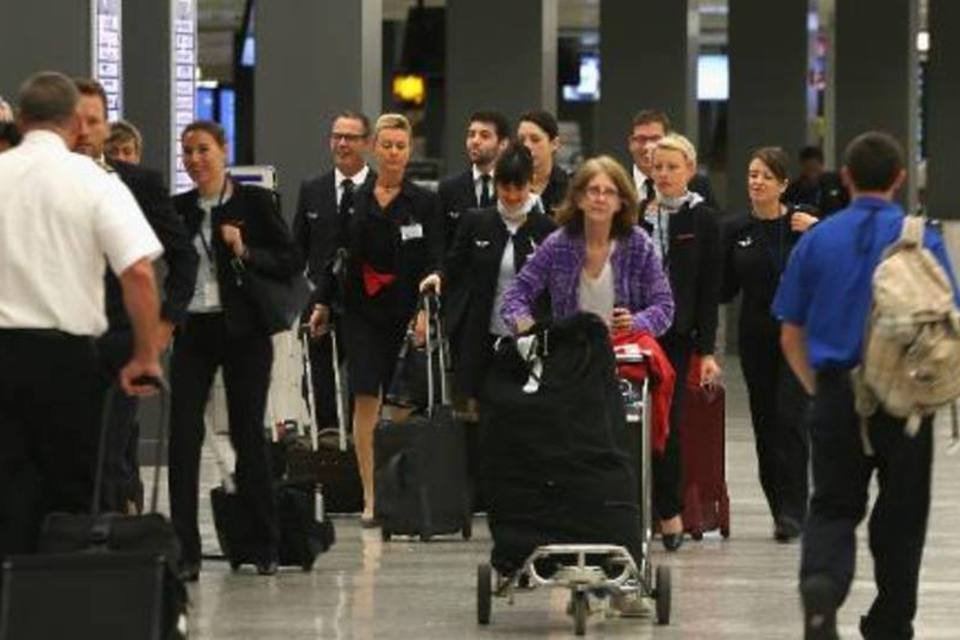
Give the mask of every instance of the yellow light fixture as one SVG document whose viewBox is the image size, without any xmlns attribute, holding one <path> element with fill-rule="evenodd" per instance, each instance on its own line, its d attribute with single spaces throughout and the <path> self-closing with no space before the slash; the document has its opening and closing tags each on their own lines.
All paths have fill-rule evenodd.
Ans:
<svg viewBox="0 0 960 640">
<path fill-rule="evenodd" d="M 393 78 L 393 95 L 398 101 L 419 106 L 425 102 L 426 86 L 424 77 L 419 75 L 410 74 L 408 75 L 398 75 Z"/>
</svg>

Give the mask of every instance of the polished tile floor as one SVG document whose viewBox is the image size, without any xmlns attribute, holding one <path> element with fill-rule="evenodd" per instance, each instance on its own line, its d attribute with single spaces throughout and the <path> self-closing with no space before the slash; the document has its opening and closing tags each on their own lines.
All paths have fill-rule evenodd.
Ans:
<svg viewBox="0 0 960 640">
<path fill-rule="evenodd" d="M 572 636 L 571 619 L 565 615 L 566 592 L 543 590 L 519 595 L 514 606 L 496 599 L 490 628 L 478 628 L 475 619 L 475 566 L 489 553 L 490 541 L 483 518 L 476 519 L 473 541 L 448 540 L 425 544 L 405 541 L 381 542 L 378 532 L 361 530 L 355 518 L 336 518 L 338 542 L 330 552 L 320 557 L 312 573 L 288 569 L 269 579 L 250 573 L 231 573 L 226 563 L 207 561 L 198 584 L 191 586 L 191 639 L 246 640 L 329 638 L 347 639 L 564 638 Z M 799 545 L 782 546 L 773 541 L 770 521 L 756 479 L 756 466 L 743 386 L 735 362 L 728 361 L 728 476 L 732 505 L 732 537 L 728 540 L 708 537 L 700 543 L 688 542 L 678 553 L 668 556 L 657 548 L 652 561 L 673 567 L 674 593 L 673 624 L 658 628 L 651 620 L 590 619 L 587 637 L 688 639 L 721 638 L 801 638 L 796 581 Z M 960 491 L 954 468 L 960 460 L 945 456 L 947 426 L 944 420 L 938 431 L 934 502 L 920 592 L 917 639 L 960 638 Z M 872 564 L 865 544 L 861 544 L 856 583 L 840 618 L 842 638 L 857 638 L 856 622 L 873 598 Z M 202 514 L 206 551 L 217 552 L 207 503 Z M 204 481 L 208 488 L 217 480 L 212 458 L 204 454 Z"/>
</svg>

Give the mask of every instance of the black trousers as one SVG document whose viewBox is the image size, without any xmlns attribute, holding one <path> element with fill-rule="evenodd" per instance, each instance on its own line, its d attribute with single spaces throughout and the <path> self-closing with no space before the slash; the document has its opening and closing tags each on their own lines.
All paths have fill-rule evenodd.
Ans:
<svg viewBox="0 0 960 640">
<path fill-rule="evenodd" d="M 801 524 L 806 516 L 809 487 L 808 471 L 809 455 L 808 437 L 804 420 L 809 399 L 783 356 L 779 343 L 779 323 L 765 320 L 761 323 L 740 324 L 740 348 L 741 366 L 746 382 L 758 461 L 760 482 L 773 518 L 788 517 Z"/>
<path fill-rule="evenodd" d="M 846 598 L 855 572 L 856 542 L 855 530 L 866 514 L 870 478 L 876 470 L 879 492 L 869 522 L 870 548 L 874 561 L 874 575 L 878 594 L 860 627 L 865 637 L 871 639 L 905 639 L 913 637 L 912 621 L 916 612 L 918 580 L 929 510 L 932 463 L 932 418 L 924 419 L 916 438 L 904 433 L 904 422 L 880 411 L 869 420 L 868 433 L 876 455 L 865 456 L 848 371 L 822 371 L 817 374 L 817 391 L 812 403 L 809 425 L 811 435 L 814 490 L 802 542 L 801 579 L 816 575 L 828 576 L 836 587 L 839 605 Z"/>
<path fill-rule="evenodd" d="M 41 523 L 46 514 L 54 512 L 84 512 L 91 508 L 100 404 L 97 362 L 93 340 L 52 331 L 0 330 L 0 556 L 35 552 Z"/>
<path fill-rule="evenodd" d="M 682 408 L 690 359 L 693 352 L 692 342 L 689 337 L 677 335 L 672 330 L 658 340 L 677 374 L 671 405 L 669 424 L 670 430 L 663 454 L 653 454 L 653 501 L 660 519 L 670 519 L 683 511 L 682 488 L 683 477 L 680 432 L 683 418 Z"/>
<path fill-rule="evenodd" d="M 109 411 L 109 418 L 104 465 L 104 483 L 102 495 L 103 509 L 107 511 L 127 512 L 132 502 L 138 512 L 143 510 L 143 487 L 139 474 L 139 426 L 136 420 L 139 403 L 138 397 L 119 392 L 114 394 L 111 406 L 102 405 L 101 412 Z M 101 371 L 101 395 L 106 403 L 108 389 L 117 382 L 119 372 L 132 356 L 133 344 L 132 330 L 126 328 L 109 331 L 98 339 L 96 345 Z"/>
<path fill-rule="evenodd" d="M 236 477 L 238 491 L 255 523 L 257 539 L 250 542 L 263 547 L 264 559 L 274 552 L 278 535 L 271 473 L 264 434 L 264 418 L 273 354 L 271 338 L 259 335 L 234 337 L 227 334 L 223 313 L 192 314 L 176 338 L 171 364 L 171 414 L 169 460 L 169 482 L 172 521 L 180 541 L 182 558 L 186 562 L 200 562 L 201 543 L 197 521 L 200 461 L 204 432 L 203 415 L 215 372 L 222 365 L 226 393 L 230 440 L 237 454 Z"/>
</svg>

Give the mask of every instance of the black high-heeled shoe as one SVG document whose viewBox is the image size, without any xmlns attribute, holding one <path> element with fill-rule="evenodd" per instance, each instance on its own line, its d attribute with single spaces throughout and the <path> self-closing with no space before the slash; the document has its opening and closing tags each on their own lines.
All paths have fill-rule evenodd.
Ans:
<svg viewBox="0 0 960 640">
<path fill-rule="evenodd" d="M 662 544 L 666 551 L 671 552 L 675 552 L 682 546 L 684 539 L 684 534 L 682 533 L 666 533 L 662 534 Z"/>
</svg>

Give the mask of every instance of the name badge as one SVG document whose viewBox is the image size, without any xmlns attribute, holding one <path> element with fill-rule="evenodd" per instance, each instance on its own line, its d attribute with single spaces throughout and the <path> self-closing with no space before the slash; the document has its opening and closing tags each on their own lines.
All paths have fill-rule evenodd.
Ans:
<svg viewBox="0 0 960 640">
<path fill-rule="evenodd" d="M 490 241 L 486 240 L 477 239 L 475 242 L 476 247 L 481 248 L 485 248 L 491 245 Z"/>
<path fill-rule="evenodd" d="M 400 227 L 402 241 L 406 242 L 406 241 L 423 238 L 423 229 L 422 225 L 418 223 L 406 225 Z"/>
</svg>

